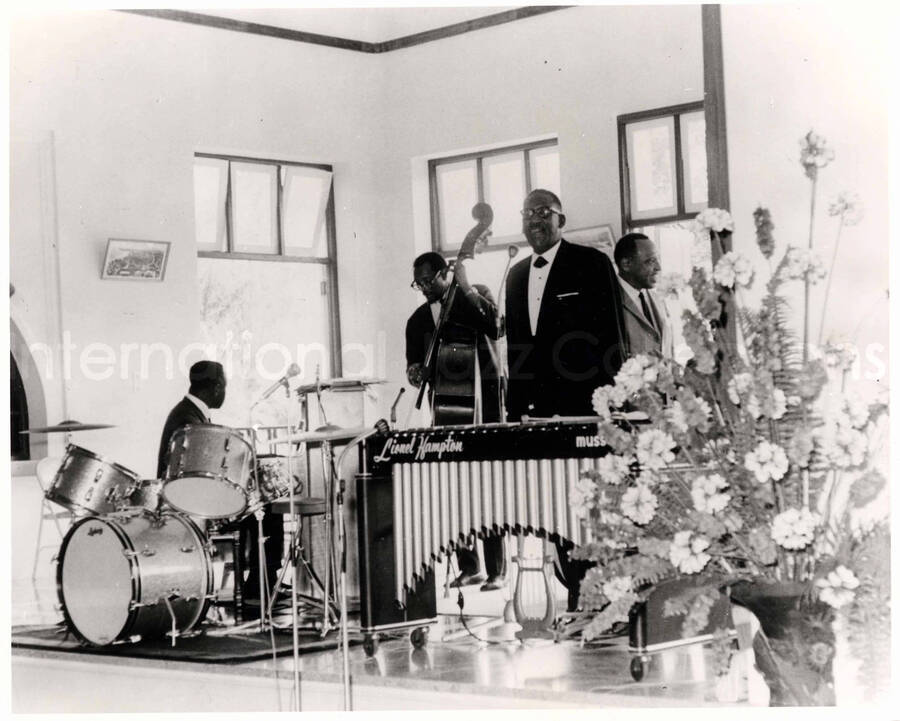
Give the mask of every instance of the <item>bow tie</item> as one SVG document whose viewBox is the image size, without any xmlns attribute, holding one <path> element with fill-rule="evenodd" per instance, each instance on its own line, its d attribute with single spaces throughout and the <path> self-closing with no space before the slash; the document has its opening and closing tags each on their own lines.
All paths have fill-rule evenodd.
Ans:
<svg viewBox="0 0 900 721">
<path fill-rule="evenodd" d="M 542 256 L 538 256 L 534 262 L 534 268 L 542 268 L 548 264 L 548 260 Z"/>
</svg>

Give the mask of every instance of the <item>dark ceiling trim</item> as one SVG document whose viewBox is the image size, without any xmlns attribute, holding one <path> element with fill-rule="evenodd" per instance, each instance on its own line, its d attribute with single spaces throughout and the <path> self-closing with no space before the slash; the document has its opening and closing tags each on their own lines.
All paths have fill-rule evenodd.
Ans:
<svg viewBox="0 0 900 721">
<path fill-rule="evenodd" d="M 159 9 L 125 9 L 124 12 L 216 28 L 326 46 L 371 53 L 376 51 L 373 43 L 283 28 L 187 11 Z"/>
<path fill-rule="evenodd" d="M 509 10 L 449 25 L 375 44 L 379 47 L 375 52 L 388 52 L 491 27 L 563 9 L 571 6 L 529 6 Z"/>
<path fill-rule="evenodd" d="M 533 6 L 517 8 L 386 41 L 375 43 L 314 33 L 243 21 L 230 18 L 187 11 L 162 9 L 122 9 L 123 12 L 228 30 L 373 54 L 384 53 L 454 36 L 566 8 L 572 6 Z"/>
</svg>

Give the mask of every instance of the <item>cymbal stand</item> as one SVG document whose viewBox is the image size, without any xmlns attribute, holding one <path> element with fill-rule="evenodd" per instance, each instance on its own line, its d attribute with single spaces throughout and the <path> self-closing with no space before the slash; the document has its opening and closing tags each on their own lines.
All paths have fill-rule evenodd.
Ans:
<svg viewBox="0 0 900 721">
<path fill-rule="evenodd" d="M 297 596 L 299 585 L 299 566 L 296 561 L 292 564 L 293 582 L 291 597 L 292 639 L 293 687 L 294 711 L 300 711 L 299 642 L 299 630 Z M 297 518 L 295 500 L 293 465 L 294 443 L 289 443 L 287 455 L 289 500 L 289 510 L 292 521 Z M 293 428 L 291 394 L 289 386 L 285 384 L 288 401 L 287 417 L 289 429 Z M 292 550 L 294 546 L 294 536 L 299 532 L 299 523 L 292 531 Z M 271 601 L 269 611 L 271 614 Z M 272 599 L 276 596 L 273 592 Z"/>
<path fill-rule="evenodd" d="M 330 600 L 337 590 L 333 588 L 335 584 L 332 575 L 332 565 L 334 521 L 333 513 L 334 483 L 332 443 L 325 439 L 322 443 L 321 452 L 325 501 L 325 542 L 324 563 L 325 567 L 324 590 L 324 610 L 321 634 L 323 638 L 334 628 L 329 612 Z"/>
</svg>

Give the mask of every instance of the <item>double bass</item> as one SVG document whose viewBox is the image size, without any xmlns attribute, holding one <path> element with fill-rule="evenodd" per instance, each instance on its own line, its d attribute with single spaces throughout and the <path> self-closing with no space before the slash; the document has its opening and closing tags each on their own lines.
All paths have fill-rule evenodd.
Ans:
<svg viewBox="0 0 900 721">
<path fill-rule="evenodd" d="M 420 408 L 428 384 L 432 389 L 433 425 L 472 424 L 476 422 L 480 399 L 480 389 L 478 385 L 479 372 L 477 355 L 478 333 L 474 329 L 464 337 L 455 332 L 451 338 L 447 333 L 448 317 L 456 296 L 458 282 L 455 271 L 442 299 L 441 311 L 425 357 L 425 380 L 420 386 L 415 408 Z M 472 208 L 472 215 L 477 221 L 475 226 L 470 229 L 462 243 L 454 265 L 473 257 L 478 246 L 486 241 L 493 219 L 493 211 L 489 204 L 479 202 Z"/>
</svg>

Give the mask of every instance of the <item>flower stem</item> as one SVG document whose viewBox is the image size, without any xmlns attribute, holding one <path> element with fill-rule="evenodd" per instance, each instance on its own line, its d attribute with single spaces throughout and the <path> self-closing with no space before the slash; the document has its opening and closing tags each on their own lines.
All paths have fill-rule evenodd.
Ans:
<svg viewBox="0 0 900 721">
<path fill-rule="evenodd" d="M 806 364 L 808 357 L 809 325 L 810 280 L 807 273 L 804 278 L 804 304 L 803 327 L 803 344 L 802 353 L 803 363 Z M 817 175 L 813 175 L 811 182 L 810 217 L 808 246 L 811 251 L 813 245 L 815 204 L 816 195 Z"/>
<path fill-rule="evenodd" d="M 844 214 L 841 212 L 835 244 L 828 273 L 822 306 L 818 338 L 818 344 L 821 345 L 824 332 L 824 326 L 826 315 L 827 304 L 829 296 L 833 273 L 840 242 L 842 229 L 844 224 Z"/>
</svg>

